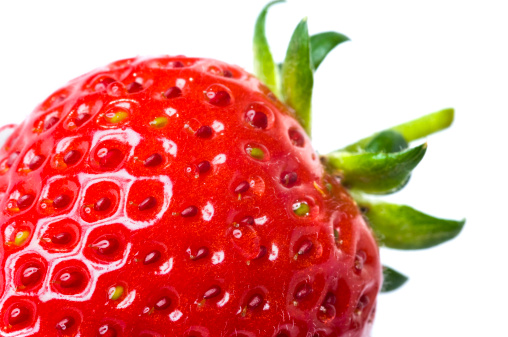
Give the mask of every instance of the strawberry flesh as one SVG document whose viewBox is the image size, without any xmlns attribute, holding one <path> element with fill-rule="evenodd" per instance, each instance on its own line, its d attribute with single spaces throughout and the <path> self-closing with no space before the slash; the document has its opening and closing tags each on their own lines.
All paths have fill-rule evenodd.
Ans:
<svg viewBox="0 0 508 337">
<path fill-rule="evenodd" d="M 261 82 L 241 69 L 215 60 L 179 57 L 123 59 L 78 78 L 49 97 L 14 132 L 0 150 L 0 334 L 31 336 L 165 336 L 368 337 L 381 280 L 381 270 L 377 245 L 357 206 L 336 178 L 326 174 L 306 135 L 291 113 Z"/>
</svg>

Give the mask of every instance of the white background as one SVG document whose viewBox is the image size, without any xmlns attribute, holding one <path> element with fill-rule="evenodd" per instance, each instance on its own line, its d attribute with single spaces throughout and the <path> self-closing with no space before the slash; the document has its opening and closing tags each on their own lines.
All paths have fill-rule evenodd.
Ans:
<svg viewBox="0 0 508 337">
<path fill-rule="evenodd" d="M 333 51 L 317 71 L 314 101 L 314 145 L 320 153 L 325 153 L 376 131 L 446 107 L 456 108 L 456 121 L 452 128 L 430 138 L 427 156 L 415 171 L 408 188 L 389 199 L 409 204 L 434 215 L 456 219 L 467 218 L 466 228 L 458 239 L 430 250 L 405 253 L 382 250 L 383 262 L 411 276 L 410 281 L 397 292 L 379 297 L 378 312 L 373 337 L 508 336 L 505 323 L 507 313 L 506 244 L 508 238 L 507 203 L 507 147 L 504 143 L 508 108 L 508 13 L 503 1 L 432 0 L 422 1 L 306 1 L 290 0 L 273 8 L 268 17 L 268 34 L 276 59 L 282 60 L 291 32 L 301 18 L 307 15 L 311 34 L 333 29 L 348 35 L 352 40 Z M 266 1 L 91 1 L 81 2 L 47 1 L 0 1 L 0 123 L 18 123 L 44 98 L 72 78 L 117 59 L 140 55 L 180 54 L 217 58 L 252 70 L 251 39 L 254 20 Z"/>
</svg>

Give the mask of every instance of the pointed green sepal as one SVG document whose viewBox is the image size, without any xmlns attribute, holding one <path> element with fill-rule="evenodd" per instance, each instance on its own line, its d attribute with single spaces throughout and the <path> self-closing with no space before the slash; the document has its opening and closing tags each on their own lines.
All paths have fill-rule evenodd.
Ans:
<svg viewBox="0 0 508 337">
<path fill-rule="evenodd" d="M 380 290 L 383 293 L 393 291 L 399 288 L 408 281 L 408 277 L 389 267 L 383 266 L 382 270 L 383 274 L 383 282 L 382 286 Z"/>
<path fill-rule="evenodd" d="M 276 64 L 273 59 L 265 33 L 265 27 L 266 17 L 268 10 L 272 5 L 283 2 L 283 0 L 277 0 L 269 3 L 262 10 L 257 19 L 255 26 L 253 42 L 254 64 L 254 73 L 272 92 L 279 96 L 278 69 Z"/>
<path fill-rule="evenodd" d="M 406 205 L 400 205 L 377 201 L 371 201 L 367 200 L 357 193 L 353 191 L 353 196 L 359 205 L 364 210 L 365 215 L 377 238 L 380 244 L 390 248 L 409 250 L 429 248 L 437 245 L 452 239 L 458 235 L 465 224 L 465 220 L 458 221 L 454 220 L 441 219 L 427 215 Z"/>
<path fill-rule="evenodd" d="M 332 50 L 338 45 L 344 42 L 349 41 L 349 38 L 342 34 L 335 32 L 324 32 L 311 36 L 310 40 L 311 52 L 311 57 L 312 61 L 313 69 L 316 70 L 330 51 Z"/>
<path fill-rule="evenodd" d="M 311 130 L 311 103 L 313 83 L 313 73 L 310 50 L 310 38 L 308 33 L 307 20 L 303 19 L 296 28 L 293 34 L 287 50 L 286 57 L 282 66 L 282 88 L 282 96 L 286 104 L 287 104 L 295 110 L 297 119 L 310 137 Z"/>
<path fill-rule="evenodd" d="M 377 153 L 393 153 L 402 151 L 408 148 L 408 143 L 400 133 L 396 131 L 392 130 L 385 130 L 374 136 L 372 140 L 366 145 L 365 150 L 366 152 Z"/>
<path fill-rule="evenodd" d="M 370 194 L 389 194 L 397 191 L 406 184 L 412 171 L 422 159 L 427 149 L 426 143 L 416 147 L 395 153 L 371 153 L 367 152 L 357 153 L 353 153 L 342 151 L 331 153 L 326 157 L 328 166 L 333 172 L 341 176 L 343 184 L 349 188 L 357 189 Z"/>
<path fill-rule="evenodd" d="M 448 108 L 424 116 L 419 118 L 396 126 L 388 129 L 400 133 L 408 143 L 422 138 L 442 130 L 448 127 L 452 124 L 454 117 L 454 109 Z M 353 152 L 358 152 L 364 150 L 367 145 L 378 133 L 360 140 L 343 148 L 344 151 Z"/>
</svg>

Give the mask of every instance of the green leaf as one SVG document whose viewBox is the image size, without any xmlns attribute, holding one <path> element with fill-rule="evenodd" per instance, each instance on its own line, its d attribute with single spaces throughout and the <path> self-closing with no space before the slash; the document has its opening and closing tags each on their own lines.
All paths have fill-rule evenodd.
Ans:
<svg viewBox="0 0 508 337">
<path fill-rule="evenodd" d="M 313 82 L 313 71 L 311 62 L 310 47 L 310 38 L 308 33 L 307 20 L 303 19 L 296 28 L 293 34 L 287 50 L 286 57 L 282 66 L 282 95 L 285 102 L 287 104 L 295 110 L 296 117 L 309 136 L 311 132 L 311 105 Z"/>
<path fill-rule="evenodd" d="M 408 148 L 408 144 L 402 135 L 396 131 L 392 130 L 387 130 L 379 133 L 366 145 L 365 150 L 366 152 L 377 153 L 383 152 L 384 153 L 390 153 L 399 152 L 404 150 Z"/>
<path fill-rule="evenodd" d="M 454 109 L 448 108 L 424 116 L 419 118 L 396 126 L 388 129 L 388 130 L 392 130 L 400 133 L 408 143 L 422 138 L 446 128 L 452 124 L 454 117 Z M 364 149 L 378 133 L 360 140 L 343 148 L 343 150 L 350 152 L 357 152 Z"/>
<path fill-rule="evenodd" d="M 393 291 L 397 289 L 407 282 L 408 277 L 389 267 L 383 265 L 383 283 L 380 291 L 383 293 Z"/>
<path fill-rule="evenodd" d="M 268 3 L 262 10 L 257 19 L 255 26 L 253 43 L 254 63 L 254 73 L 272 92 L 279 96 L 278 70 L 271 53 L 265 32 L 265 27 L 266 17 L 268 10 L 272 5 L 283 2 L 283 0 L 278 0 Z"/>
<path fill-rule="evenodd" d="M 357 189 L 370 194 L 386 194 L 395 192 L 404 186 L 407 182 L 412 171 L 422 159 L 427 149 L 427 144 L 422 145 L 396 153 L 370 153 L 366 152 L 358 153 L 352 153 L 343 151 L 339 151 L 332 153 L 327 156 L 327 163 L 329 168 L 336 173 L 342 176 L 342 182 L 346 187 Z"/>
<path fill-rule="evenodd" d="M 425 214 L 406 205 L 400 205 L 379 201 L 371 201 L 367 200 L 357 193 L 353 192 L 353 196 L 357 202 L 364 211 L 369 223 L 376 235 L 380 244 L 390 248 L 409 250 L 429 248 L 437 245 L 456 237 L 460 232 L 465 224 L 465 220 L 458 221 L 445 219 L 441 219 Z"/>
<path fill-rule="evenodd" d="M 342 34 L 335 32 L 324 32 L 311 36 L 310 40 L 311 52 L 312 61 L 313 69 L 316 70 L 330 51 L 334 49 L 339 44 L 349 40 L 349 38 Z"/>
</svg>

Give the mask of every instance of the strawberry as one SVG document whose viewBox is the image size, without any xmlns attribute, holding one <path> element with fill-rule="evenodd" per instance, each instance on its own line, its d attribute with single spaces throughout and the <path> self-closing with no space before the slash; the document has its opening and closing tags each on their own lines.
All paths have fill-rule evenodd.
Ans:
<svg viewBox="0 0 508 337">
<path fill-rule="evenodd" d="M 378 245 L 408 249 L 425 248 L 453 238 L 464 223 L 433 218 L 406 206 L 393 205 L 369 199 L 364 195 L 390 193 L 402 187 L 425 152 L 426 144 L 409 149 L 408 142 L 448 126 L 453 112 L 448 109 L 364 139 L 326 156 L 317 155 L 310 142 L 310 97 L 313 73 L 326 53 L 348 38 L 333 32 L 308 37 L 305 20 L 296 28 L 279 75 L 264 38 L 264 20 L 270 3 L 263 11 L 258 19 L 255 37 L 256 71 L 261 81 L 237 66 L 203 58 L 169 57 L 123 59 L 79 77 L 53 94 L 17 127 L 0 150 L 0 239 L 0 334 L 6 336 L 186 336 L 263 336 L 286 337 L 309 336 L 368 336 L 375 313 L 377 292 L 394 289 L 406 280 L 402 274 L 380 264 Z"/>
</svg>

